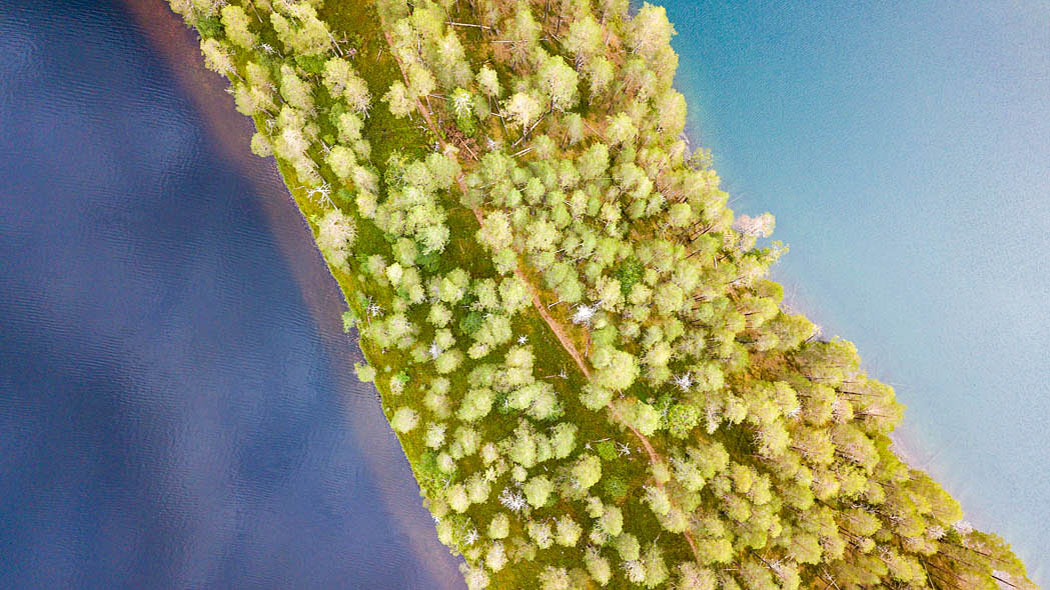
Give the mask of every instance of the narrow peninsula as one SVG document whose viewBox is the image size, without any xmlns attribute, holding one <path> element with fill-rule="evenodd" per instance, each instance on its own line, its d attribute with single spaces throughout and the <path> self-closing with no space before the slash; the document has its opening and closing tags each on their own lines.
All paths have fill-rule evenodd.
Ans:
<svg viewBox="0 0 1050 590">
<path fill-rule="evenodd" d="M 999 537 L 967 526 L 958 503 L 925 473 L 909 467 L 891 451 L 889 434 L 902 419 L 892 388 L 866 376 L 851 342 L 822 338 L 814 324 L 782 307 L 783 289 L 766 274 L 785 249 L 769 240 L 773 216 L 733 215 L 707 152 L 683 140 L 687 100 L 672 87 L 678 59 L 670 44 L 674 31 L 663 8 L 646 3 L 635 10 L 623 0 L 169 0 L 172 8 L 199 32 L 205 65 L 228 78 L 237 111 L 254 119 L 253 153 L 274 158 L 347 302 L 345 330 L 358 333 L 367 364 L 354 367 L 360 379 L 374 383 L 433 517 L 439 539 L 464 560 L 461 568 L 468 588 L 559 590 L 609 588 L 728 589 L 965 589 L 1032 588 L 1023 566 Z"/>
</svg>

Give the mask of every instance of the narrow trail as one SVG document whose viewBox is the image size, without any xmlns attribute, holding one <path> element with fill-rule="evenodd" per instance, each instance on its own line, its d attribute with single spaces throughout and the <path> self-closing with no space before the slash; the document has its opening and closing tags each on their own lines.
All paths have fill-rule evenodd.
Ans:
<svg viewBox="0 0 1050 590">
<path fill-rule="evenodd" d="M 540 297 L 540 291 L 529 279 L 519 264 L 515 269 L 515 274 L 529 289 L 534 307 L 556 337 L 563 348 L 573 359 L 581 372 L 589 381 L 591 377 L 590 369 L 580 352 L 575 346 L 562 325 L 553 318 Z M 455 146 L 450 146 L 433 117 L 428 106 L 423 100 L 416 99 L 417 107 L 431 132 L 436 136 L 445 154 L 459 163 L 457 155 L 459 149 Z M 611 416 L 630 430 L 639 440 L 647 454 L 651 465 L 662 463 L 662 457 L 655 449 L 648 438 L 622 417 L 611 401 L 607 406 Z M 384 23 L 384 36 L 392 56 L 397 64 L 405 84 L 409 83 L 404 65 L 394 50 L 393 40 Z M 704 566 L 698 555 L 695 542 L 690 532 L 687 530 L 682 532 L 690 547 L 695 561 L 700 566 Z M 469 189 L 465 183 L 464 177 L 461 173 L 456 179 L 457 184 L 462 192 L 466 195 Z M 483 212 L 479 207 L 471 208 L 480 226 L 483 219 Z M 654 480 L 657 488 L 664 489 L 664 484 Z M 670 499 L 671 504 L 675 505 L 674 499 Z"/>
</svg>

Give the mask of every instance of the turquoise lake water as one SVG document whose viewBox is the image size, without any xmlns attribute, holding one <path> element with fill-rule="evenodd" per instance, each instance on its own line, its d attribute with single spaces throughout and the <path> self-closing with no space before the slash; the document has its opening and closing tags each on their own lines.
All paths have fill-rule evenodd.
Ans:
<svg viewBox="0 0 1050 590">
<path fill-rule="evenodd" d="M 855 3 L 682 0 L 664 3 L 678 32 L 673 44 L 681 56 L 678 84 L 689 100 L 691 137 L 712 150 L 734 211 L 753 214 L 769 211 L 777 215 L 776 237 L 791 246 L 775 273 L 792 294 L 792 303 L 823 326 L 825 334 L 855 341 L 871 373 L 894 386 L 908 409 L 902 435 L 918 460 L 962 502 L 970 522 L 1003 535 L 1027 563 L 1034 580 L 1045 585 L 1050 569 L 1050 360 L 1050 3 L 1036 1 Z"/>
</svg>

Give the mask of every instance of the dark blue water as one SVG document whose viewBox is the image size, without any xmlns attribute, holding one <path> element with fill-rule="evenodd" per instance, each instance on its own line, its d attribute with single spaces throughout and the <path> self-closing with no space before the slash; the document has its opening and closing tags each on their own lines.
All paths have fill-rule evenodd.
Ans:
<svg viewBox="0 0 1050 590">
<path fill-rule="evenodd" d="M 777 216 L 776 237 L 791 245 L 776 272 L 791 293 L 789 300 L 823 325 L 825 334 L 854 340 L 872 373 L 893 385 L 908 408 L 903 433 L 912 456 L 961 500 L 969 521 L 1003 535 L 1025 560 L 1035 581 L 1050 583 L 1050 415 L 1050 223 L 1050 3 L 1036 0 L 833 3 L 750 0 L 669 0 L 665 3 L 679 33 L 673 44 L 682 57 L 677 83 L 689 100 L 691 133 L 712 150 L 734 210 L 755 215 L 769 210 Z"/>
<path fill-rule="evenodd" d="M 221 140 L 229 130 L 212 129 L 199 107 L 228 97 L 214 87 L 185 87 L 197 72 L 172 69 L 146 31 L 116 2 L 105 0 L 0 1 L 0 588 L 438 588 L 462 585 L 453 561 L 439 544 L 405 462 L 370 390 L 344 378 L 356 352 L 339 327 L 340 299 L 270 164 L 231 153 Z M 197 68 L 197 53 L 183 44 L 181 68 Z M 240 126 L 234 143 L 245 152 L 247 128 Z M 164 2 L 154 1 L 148 8 L 168 19 Z M 160 40 L 186 40 L 182 27 Z"/>
</svg>

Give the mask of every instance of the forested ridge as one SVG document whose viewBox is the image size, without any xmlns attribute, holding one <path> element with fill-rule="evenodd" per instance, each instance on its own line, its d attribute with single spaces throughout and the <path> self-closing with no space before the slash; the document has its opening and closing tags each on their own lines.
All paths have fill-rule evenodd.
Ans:
<svg viewBox="0 0 1050 590">
<path fill-rule="evenodd" d="M 902 416 L 892 388 L 867 377 L 851 342 L 824 339 L 811 322 L 782 308 L 783 287 L 765 277 L 784 249 L 765 240 L 773 231 L 773 216 L 733 215 L 706 150 L 692 150 L 682 137 L 687 101 L 672 86 L 678 58 L 669 44 L 674 31 L 662 8 L 646 3 L 632 16 L 625 0 L 242 0 L 170 0 L 171 6 L 199 31 L 206 66 L 228 77 L 237 110 L 256 122 L 251 151 L 275 159 L 348 303 L 346 330 L 356 329 L 368 364 L 354 367 L 361 380 L 373 382 L 412 467 L 442 542 L 466 559 L 461 569 L 469 588 L 823 588 L 1030 588 L 1023 566 L 999 537 L 971 529 L 956 502 L 924 473 L 906 466 L 890 449 L 889 435 Z"/>
</svg>

